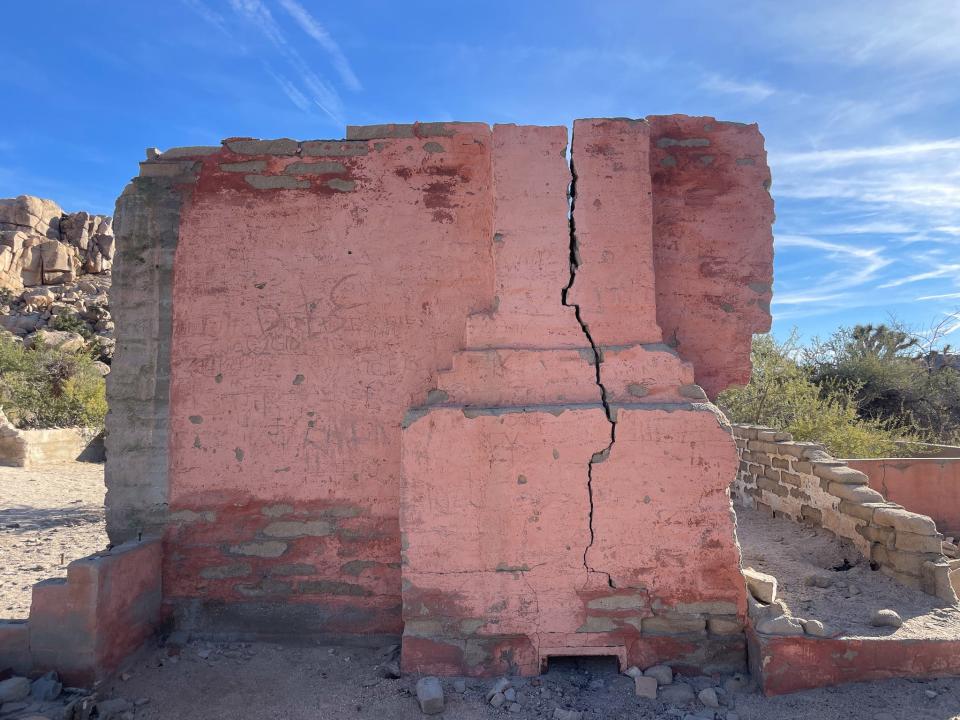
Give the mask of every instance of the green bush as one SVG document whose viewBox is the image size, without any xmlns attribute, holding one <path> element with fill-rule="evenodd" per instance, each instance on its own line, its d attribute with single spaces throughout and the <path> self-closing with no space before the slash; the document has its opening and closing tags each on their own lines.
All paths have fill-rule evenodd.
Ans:
<svg viewBox="0 0 960 720">
<path fill-rule="evenodd" d="M 0 405 L 12 423 L 20 428 L 45 428 L 79 426 L 102 428 L 107 409 L 104 379 L 89 356 L 81 352 L 74 353 L 45 347 L 26 349 L 9 338 L 0 337 Z"/>
<path fill-rule="evenodd" d="M 719 396 L 718 403 L 733 422 L 764 425 L 789 432 L 798 440 L 822 442 L 837 458 L 900 456 L 905 451 L 896 444 L 897 440 L 919 440 L 909 424 L 890 419 L 860 417 L 857 399 L 858 386 L 852 383 L 819 386 L 812 381 L 808 371 L 796 361 L 798 350 L 794 336 L 784 343 L 778 343 L 770 334 L 754 337 L 752 349 L 753 372 L 748 386 L 726 390 Z"/>
<path fill-rule="evenodd" d="M 75 313 L 71 312 L 61 312 L 53 318 L 48 327 L 53 330 L 71 332 L 79 334 L 88 341 L 93 335 L 89 325 Z"/>
<path fill-rule="evenodd" d="M 927 441 L 951 444 L 960 438 L 960 372 L 951 367 L 933 368 L 931 351 L 921 353 L 921 339 L 899 327 L 865 325 L 839 329 L 825 341 L 815 340 L 803 353 L 805 367 L 809 368 L 811 378 L 819 387 L 845 387 L 856 399 L 859 414 L 863 417 L 896 420 L 913 425 Z"/>
</svg>

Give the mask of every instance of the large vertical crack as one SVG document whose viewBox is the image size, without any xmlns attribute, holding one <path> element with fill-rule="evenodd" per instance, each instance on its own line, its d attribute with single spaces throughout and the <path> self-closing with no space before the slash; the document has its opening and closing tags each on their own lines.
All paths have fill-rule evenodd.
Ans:
<svg viewBox="0 0 960 720">
<path fill-rule="evenodd" d="M 594 465 L 608 458 L 616 438 L 616 419 L 609 402 L 606 389 L 602 383 L 601 374 L 602 351 L 596 343 L 582 317 L 579 304 L 570 303 L 568 299 L 569 291 L 573 286 L 580 263 L 579 251 L 576 230 L 575 214 L 577 178 L 573 153 L 573 137 L 571 133 L 570 154 L 570 165 L 571 179 L 569 191 L 569 212 L 570 274 L 568 283 L 562 290 L 562 305 L 574 308 L 575 316 L 589 344 L 593 355 L 595 374 L 595 380 L 600 392 L 600 397 L 610 428 L 610 440 L 606 447 L 592 456 L 587 466 L 587 489 L 589 505 L 589 526 L 590 540 L 583 553 L 583 565 L 588 572 L 599 572 L 606 576 L 609 587 L 615 587 L 610 574 L 590 567 L 587 556 L 595 540 L 594 520 L 593 469 Z"/>
</svg>

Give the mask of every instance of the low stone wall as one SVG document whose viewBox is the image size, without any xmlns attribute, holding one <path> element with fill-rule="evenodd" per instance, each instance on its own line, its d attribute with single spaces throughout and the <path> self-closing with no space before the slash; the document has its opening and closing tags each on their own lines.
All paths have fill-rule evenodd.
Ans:
<svg viewBox="0 0 960 720">
<path fill-rule="evenodd" d="M 21 430 L 0 421 L 0 465 L 29 468 L 42 466 L 46 464 L 70 461 L 81 459 L 93 462 L 103 461 L 102 439 L 98 439 L 97 431 L 86 428 L 39 429 Z"/>
<path fill-rule="evenodd" d="M 69 684 L 87 686 L 112 674 L 153 635 L 160 621 L 161 591 L 161 542 L 152 540 L 132 541 L 70 563 L 67 569 L 67 577 L 47 580 L 34 585 L 29 621 L 0 621 L 0 668 L 8 667 L 21 674 L 41 673 L 54 670 Z"/>
<path fill-rule="evenodd" d="M 734 425 L 733 430 L 741 462 L 730 492 L 735 502 L 769 512 L 783 514 L 797 521 L 821 526 L 852 542 L 867 559 L 879 566 L 880 570 L 903 584 L 920 589 L 951 603 L 958 602 L 950 577 L 960 562 L 948 559 L 942 552 L 942 536 L 931 517 L 908 511 L 870 487 L 867 475 L 830 455 L 821 444 L 806 442 L 794 442 L 790 434 L 756 426 Z"/>
<path fill-rule="evenodd" d="M 870 487 L 879 492 L 889 501 L 899 503 L 909 510 L 928 515 L 933 518 L 939 530 L 947 536 L 960 537 L 960 449 L 956 449 L 957 457 L 949 458 L 895 458 L 846 460 L 849 466 L 868 475 Z"/>
</svg>

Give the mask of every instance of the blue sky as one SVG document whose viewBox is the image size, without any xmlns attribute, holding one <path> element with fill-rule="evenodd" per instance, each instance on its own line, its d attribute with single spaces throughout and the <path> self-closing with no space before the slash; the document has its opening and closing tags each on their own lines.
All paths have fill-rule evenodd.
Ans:
<svg viewBox="0 0 960 720">
<path fill-rule="evenodd" d="M 53 198 L 66 208 L 108 213 L 146 148 L 213 143 L 230 136 L 341 138 L 344 124 L 448 119 L 564 125 L 581 116 L 637 116 L 677 112 L 759 123 L 766 137 L 777 205 L 774 330 L 782 338 L 796 325 L 804 337 L 826 334 L 840 324 L 886 321 L 892 315 L 913 326 L 926 326 L 960 308 L 960 2 L 953 0 L 804 1 L 562 2 L 321 2 L 317 0 L 38 0 L 4 5 L 5 38 L 0 48 L 0 96 L 5 99 L 0 129 L 0 197 L 28 193 Z M 948 339 L 960 345 L 960 320 L 957 327 Z"/>
</svg>

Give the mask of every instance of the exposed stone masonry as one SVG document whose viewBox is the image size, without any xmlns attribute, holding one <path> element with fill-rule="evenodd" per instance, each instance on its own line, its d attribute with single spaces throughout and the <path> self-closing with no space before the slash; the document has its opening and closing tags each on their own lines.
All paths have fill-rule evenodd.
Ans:
<svg viewBox="0 0 960 720">
<path fill-rule="evenodd" d="M 797 521 L 817 525 L 853 542 L 862 555 L 886 574 L 905 585 L 920 589 L 949 603 L 957 603 L 953 582 L 959 581 L 960 562 L 943 555 L 942 547 L 943 537 L 930 517 L 911 512 L 896 503 L 889 502 L 878 492 L 868 487 L 868 476 L 830 455 L 821 444 L 793 441 L 791 434 L 760 426 L 734 425 L 733 429 L 740 459 L 739 469 L 731 489 L 734 500 L 744 505 L 787 516 Z"/>
</svg>

